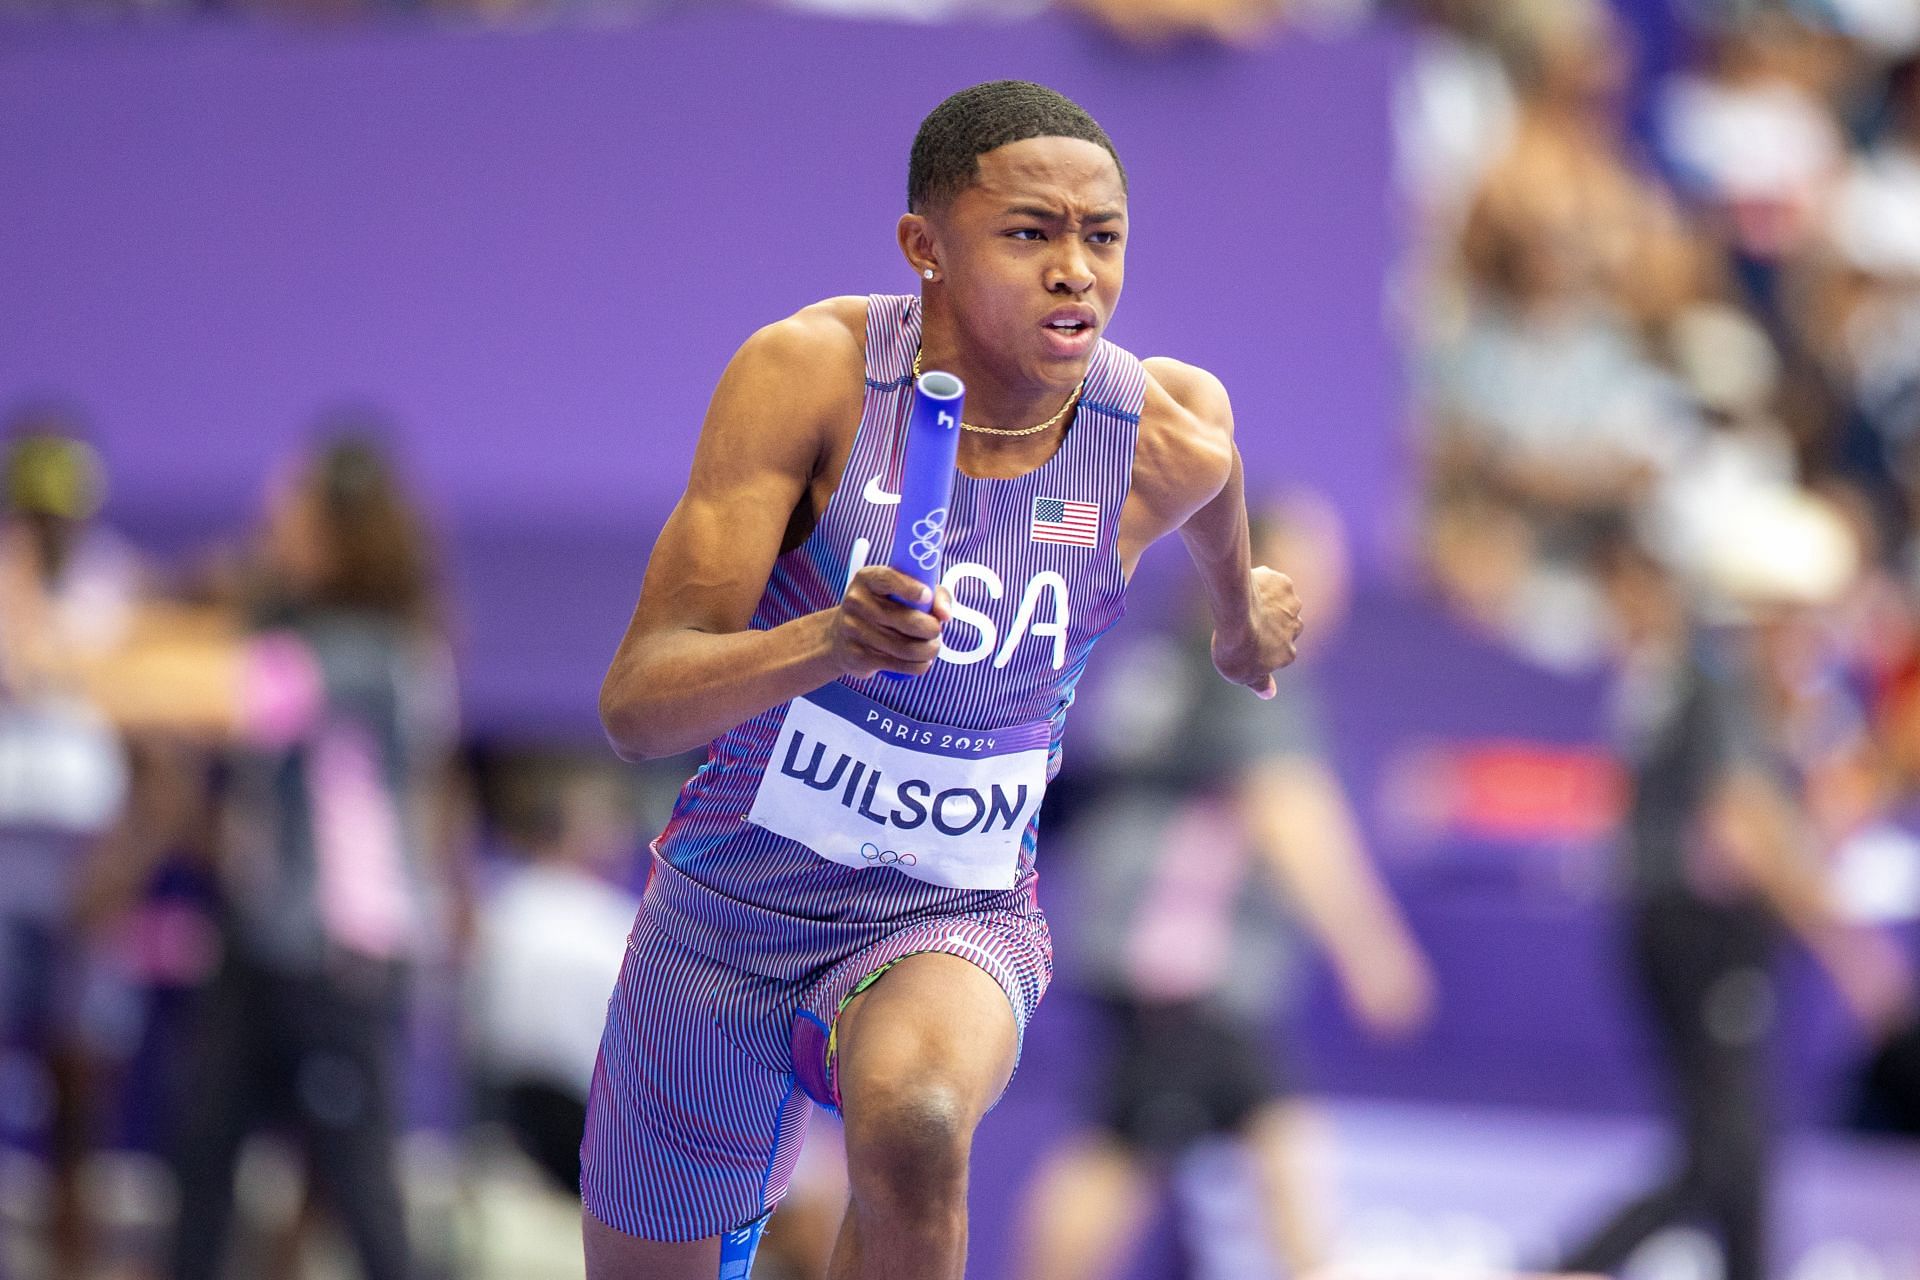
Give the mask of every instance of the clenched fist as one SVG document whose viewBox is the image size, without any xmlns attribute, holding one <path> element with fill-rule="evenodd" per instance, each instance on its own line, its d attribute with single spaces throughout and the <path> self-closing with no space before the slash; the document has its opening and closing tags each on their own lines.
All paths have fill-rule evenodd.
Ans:
<svg viewBox="0 0 1920 1280">
<path fill-rule="evenodd" d="M 1277 693 L 1272 673 L 1294 661 L 1297 643 L 1303 629 L 1300 601 L 1291 578 L 1265 566 L 1255 566 L 1251 572 L 1248 616 L 1234 627 L 1216 625 L 1212 643 L 1212 656 L 1217 670 L 1227 681 L 1247 686 L 1265 700 Z"/>
</svg>

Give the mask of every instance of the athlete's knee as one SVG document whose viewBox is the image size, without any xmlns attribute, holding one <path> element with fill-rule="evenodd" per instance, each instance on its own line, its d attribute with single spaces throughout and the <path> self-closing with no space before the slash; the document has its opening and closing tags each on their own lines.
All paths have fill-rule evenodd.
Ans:
<svg viewBox="0 0 1920 1280">
<path fill-rule="evenodd" d="M 962 1089 L 938 1079 L 871 1083 L 847 1096 L 845 1111 L 849 1174 L 854 1195 L 865 1207 L 906 1217 L 940 1217 L 964 1208 L 969 1153 L 978 1115 Z"/>
</svg>

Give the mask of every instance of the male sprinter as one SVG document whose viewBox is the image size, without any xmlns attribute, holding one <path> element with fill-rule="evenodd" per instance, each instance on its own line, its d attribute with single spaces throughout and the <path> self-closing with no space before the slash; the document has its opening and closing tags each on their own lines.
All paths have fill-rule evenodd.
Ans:
<svg viewBox="0 0 1920 1280">
<path fill-rule="evenodd" d="M 1168 359 L 1140 361 L 1101 337 L 1121 292 L 1127 223 L 1126 180 L 1108 135 L 1077 105 L 1038 85 L 1000 81 L 961 91 L 935 108 L 915 137 L 898 240 L 922 295 L 829 299 L 754 334 L 724 372 L 703 427 L 687 491 L 655 544 L 636 611 L 602 689 L 602 721 L 623 757 L 656 757 L 710 744 L 660 840 L 596 1064 L 582 1163 L 590 1280 L 710 1280 L 745 1276 L 761 1222 L 781 1197 L 814 1102 L 844 1115 L 852 1199 L 831 1266 L 834 1280 L 959 1280 L 965 1263 L 967 1165 L 974 1128 L 1011 1078 L 1024 1028 L 1050 977 L 1050 945 L 1035 893 L 1036 811 L 1058 758 L 1066 708 L 1094 643 L 1121 615 L 1126 581 L 1146 545 L 1178 528 L 1210 593 L 1214 663 L 1224 677 L 1268 697 L 1300 631 L 1297 595 L 1284 575 L 1251 566 L 1242 479 L 1226 393 L 1209 373 Z M 969 392 L 938 591 L 870 562 L 890 543 L 914 370 L 921 365 L 959 375 Z"/>
</svg>

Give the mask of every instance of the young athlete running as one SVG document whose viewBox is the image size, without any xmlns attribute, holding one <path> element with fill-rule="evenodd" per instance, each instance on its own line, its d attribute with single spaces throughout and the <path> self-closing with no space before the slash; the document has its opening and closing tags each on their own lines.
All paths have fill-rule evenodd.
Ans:
<svg viewBox="0 0 1920 1280">
<path fill-rule="evenodd" d="M 1216 668 L 1268 698 L 1301 628 L 1290 580 L 1250 561 L 1244 493 L 1227 394 L 1211 374 L 1170 359 L 1140 360 L 1103 339 L 1121 291 L 1128 228 L 1126 178 L 1108 135 L 1076 104 L 1035 84 L 995 81 L 954 94 L 925 119 L 913 144 L 899 246 L 921 280 L 921 295 L 829 299 L 754 334 L 730 363 L 711 402 L 686 491 L 655 546 L 634 616 L 601 692 L 604 725 L 624 757 L 656 757 L 710 744 L 663 834 L 602 1039 L 583 1150 L 586 1252 L 591 1280 L 697 1280 L 745 1275 L 760 1225 L 781 1195 L 815 1103 L 843 1113 L 852 1196 L 831 1270 L 836 1280 L 961 1277 L 965 1257 L 967 1172 L 972 1131 L 1012 1076 L 1024 1027 L 1050 978 L 1050 940 L 1036 899 L 1035 844 L 1041 794 L 1058 765 L 1066 708 L 1095 641 L 1120 618 L 1127 579 L 1148 543 L 1179 529 L 1209 594 Z M 938 591 L 876 564 L 891 540 L 913 376 L 921 366 L 957 374 L 969 392 Z"/>
</svg>

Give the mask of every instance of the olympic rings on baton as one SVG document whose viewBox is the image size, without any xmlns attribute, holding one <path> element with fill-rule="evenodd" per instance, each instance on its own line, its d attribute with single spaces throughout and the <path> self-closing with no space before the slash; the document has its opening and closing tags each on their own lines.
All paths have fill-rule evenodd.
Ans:
<svg viewBox="0 0 1920 1280">
<path fill-rule="evenodd" d="M 910 866 L 918 864 L 916 856 L 912 852 L 902 853 L 890 850 L 882 850 L 872 843 L 864 843 L 860 850 L 861 856 L 870 862 L 880 865 L 903 865 Z"/>
<path fill-rule="evenodd" d="M 944 537 L 944 526 L 947 515 L 947 508 L 934 508 L 923 518 L 915 521 L 911 528 L 914 538 L 908 548 L 908 553 L 922 569 L 931 570 L 938 564 L 942 552 Z"/>
</svg>

